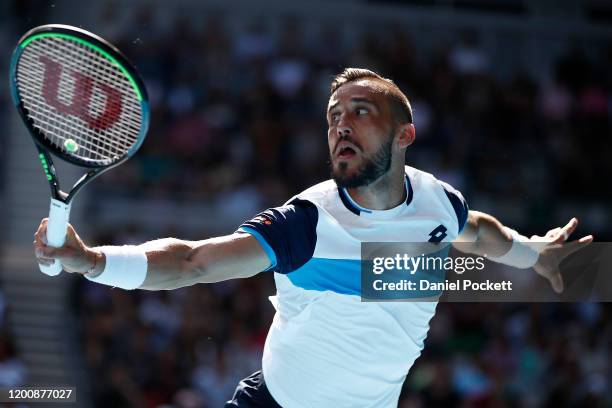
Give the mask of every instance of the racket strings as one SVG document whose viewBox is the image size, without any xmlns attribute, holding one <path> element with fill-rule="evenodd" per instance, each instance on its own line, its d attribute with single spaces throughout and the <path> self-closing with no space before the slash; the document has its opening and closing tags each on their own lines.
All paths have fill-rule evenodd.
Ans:
<svg viewBox="0 0 612 408">
<path fill-rule="evenodd" d="M 70 125 L 66 123 L 65 117 L 53 109 L 48 109 L 30 110 L 29 114 L 33 119 L 37 119 L 34 123 L 43 123 L 57 132 L 53 133 L 50 134 L 70 134 L 73 130 Z M 113 154 L 123 154 L 127 148 L 131 147 L 116 138 L 109 138 L 104 141 L 99 138 L 80 138 L 75 135 L 72 139 L 77 139 L 91 146 L 98 145 L 102 148 Z M 28 96 L 23 96 L 23 100 L 33 104 L 37 101 Z M 137 134 L 140 128 L 131 127 L 131 131 Z"/>
<path fill-rule="evenodd" d="M 63 65 L 67 67 L 67 72 L 79 72 L 84 70 L 87 72 L 87 76 L 102 84 L 112 83 L 114 87 L 122 88 L 124 95 L 132 96 L 134 91 L 129 81 L 124 77 L 119 68 L 104 57 L 83 44 L 72 42 L 62 39 L 47 39 L 50 40 L 55 40 L 75 46 L 77 50 L 85 52 L 85 57 L 89 57 L 93 54 L 97 58 L 92 58 L 86 61 L 82 61 L 79 54 L 71 56 L 65 60 L 61 60 Z M 134 104 L 128 104 L 126 108 L 136 114 L 140 114 L 140 106 L 138 102 Z M 90 107 L 99 110 L 100 110 L 95 101 L 90 101 Z M 58 97 L 70 98 L 71 94 L 67 94 L 60 93 Z M 101 93 L 92 93 L 92 98 L 101 96 Z M 91 65 L 91 68 L 83 67 L 83 62 Z M 67 75 L 62 75 L 60 80 L 66 81 Z M 58 59 L 60 59 L 62 53 L 58 53 Z M 74 86 L 73 80 L 71 85 Z"/>
<path fill-rule="evenodd" d="M 96 136 L 95 138 L 87 137 L 80 137 L 74 132 L 74 128 L 71 123 L 67 123 L 65 115 L 59 114 L 56 109 L 51 108 L 46 104 L 37 106 L 38 109 L 30 109 L 30 115 L 38 119 L 35 123 L 39 125 L 44 124 L 51 128 L 46 130 L 55 130 L 55 132 L 45 132 L 45 126 L 38 126 L 50 140 L 60 147 L 62 142 L 68 138 L 74 139 L 92 146 L 100 146 L 101 149 L 113 156 L 123 155 L 127 144 L 115 138 L 106 140 L 107 143 L 103 143 L 100 137 Z M 30 95 L 22 95 L 23 100 L 30 101 L 33 107 L 37 102 L 37 98 Z M 70 104 L 71 101 L 66 100 L 66 94 L 58 94 L 58 99 L 62 103 Z M 73 99 L 77 101 L 82 98 L 82 92 L 77 91 L 71 94 Z M 96 148 L 89 150 L 88 158 L 95 158 Z M 31 81 L 41 81 L 45 79 L 29 75 Z M 53 138 L 59 134 L 60 136 L 57 140 Z M 110 148 L 105 148 L 106 144 L 110 145 Z M 61 135 L 68 135 L 62 139 Z M 38 115 L 34 114 L 39 110 Z M 136 132 L 139 130 L 134 128 Z M 59 80 L 64 82 L 64 79 Z"/>
<path fill-rule="evenodd" d="M 119 150 L 117 147 L 110 149 L 107 144 L 104 145 L 98 142 L 83 138 L 73 138 L 73 140 L 80 142 L 79 149 L 83 149 L 87 153 L 80 152 L 79 157 L 96 160 L 96 156 L 100 156 L 103 152 L 108 160 L 108 158 L 116 159 L 120 157 Z M 46 126 L 46 131 L 50 130 L 60 132 L 66 132 L 65 126 L 59 122 L 61 124 L 55 124 L 48 120 L 44 113 L 34 113 L 31 115 L 33 119 L 38 119 L 47 121 Z"/>
<path fill-rule="evenodd" d="M 100 138 L 83 137 L 79 137 L 74 133 L 74 129 L 67 123 L 64 116 L 51 109 L 43 108 L 45 109 L 33 110 L 29 110 L 29 116 L 33 119 L 35 124 L 44 124 L 44 126 L 35 126 L 44 132 L 45 137 L 49 138 L 60 147 L 62 140 L 52 140 L 49 136 L 64 134 L 76 141 L 81 143 L 79 145 L 87 151 L 86 158 L 95 160 L 99 153 L 105 153 L 107 158 L 121 156 L 126 152 L 126 144 L 114 139 L 110 138 L 103 142 Z M 24 95 L 22 97 L 25 102 L 36 103 L 35 99 Z M 137 134 L 139 130 L 138 128 L 132 128 L 132 132 Z"/>
<path fill-rule="evenodd" d="M 89 77 L 96 80 L 98 82 L 104 84 L 108 79 L 103 76 L 97 75 L 103 67 L 106 75 L 112 74 L 116 75 L 118 73 L 109 71 L 108 66 L 110 66 L 117 71 L 117 67 L 108 63 L 106 59 L 102 60 L 106 62 L 106 67 L 98 63 L 95 59 L 90 61 L 96 66 L 96 70 L 92 69 L 87 71 Z M 99 95 L 101 96 L 101 93 L 97 92 L 98 93 L 92 92 L 90 88 L 89 90 L 91 94 L 90 99 L 86 102 L 89 102 L 89 109 L 93 111 L 91 116 L 97 116 L 102 113 L 99 105 L 94 98 Z M 75 62 L 77 58 L 69 58 L 67 61 L 68 70 L 77 73 L 79 68 Z M 72 100 L 79 100 L 80 97 L 84 99 L 87 97 L 83 93 L 83 87 L 80 87 L 79 92 L 72 96 Z M 129 92 L 133 92 L 128 83 L 124 80 L 124 91 Z M 75 44 L 81 47 L 86 47 L 85 51 L 89 52 L 89 48 L 80 44 Z M 60 77 L 64 80 L 69 77 L 67 75 Z M 120 148 L 115 153 L 121 153 L 121 146 L 117 146 Z M 110 106 L 111 111 L 118 110 Z M 130 139 L 127 143 L 131 144 Z M 73 81 L 71 82 L 74 84 L 77 82 Z M 106 101 L 107 105 L 110 101 Z M 139 114 L 139 111 L 134 113 Z M 69 83 L 71 81 L 65 81 Z M 139 108 L 138 104 L 136 108 Z M 100 141 L 100 138 L 96 139 Z M 106 107 L 105 105 L 101 105 Z"/>
<path fill-rule="evenodd" d="M 142 115 L 140 102 L 130 81 L 117 65 L 98 52 L 81 43 L 58 37 L 44 37 L 31 42 L 24 50 L 19 62 L 17 73 L 17 81 L 19 93 L 35 127 L 39 129 L 49 141 L 58 148 L 82 159 L 107 164 L 125 156 L 132 146 L 137 142 L 142 124 Z M 65 144 L 75 142 L 78 147 L 73 151 L 68 151 Z"/>
<path fill-rule="evenodd" d="M 106 161 L 110 160 L 114 161 L 119 157 L 124 155 L 126 150 L 125 145 L 118 143 L 113 139 L 108 139 L 103 142 L 100 138 L 92 137 L 79 137 L 73 126 L 67 125 L 64 117 L 51 109 L 30 110 L 29 115 L 34 121 L 35 127 L 42 131 L 44 136 L 58 147 L 64 149 L 63 143 L 70 138 L 79 144 L 79 151 L 78 156 L 84 159 L 90 159 L 94 161 L 102 160 Z M 28 98 L 24 97 L 24 102 L 28 101 Z M 33 104 L 36 100 L 31 100 Z"/>
</svg>

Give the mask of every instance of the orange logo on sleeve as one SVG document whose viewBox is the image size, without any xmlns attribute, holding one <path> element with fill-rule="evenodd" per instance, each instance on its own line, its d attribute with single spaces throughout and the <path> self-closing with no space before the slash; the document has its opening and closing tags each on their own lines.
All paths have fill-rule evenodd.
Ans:
<svg viewBox="0 0 612 408">
<path fill-rule="evenodd" d="M 256 217 L 252 220 L 255 222 L 261 223 L 265 225 L 271 225 L 272 223 L 272 221 L 266 217 L 262 215 L 260 215 Z"/>
</svg>

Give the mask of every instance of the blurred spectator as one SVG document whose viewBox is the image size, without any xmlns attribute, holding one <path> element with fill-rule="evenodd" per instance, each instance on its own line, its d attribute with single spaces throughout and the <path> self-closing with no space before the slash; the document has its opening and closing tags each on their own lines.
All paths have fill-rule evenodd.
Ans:
<svg viewBox="0 0 612 408">
<path fill-rule="evenodd" d="M 19 359 L 11 336 L 4 331 L 0 335 L 0 386 L 7 388 L 25 385 L 26 375 L 26 369 L 24 363 Z"/>
<path fill-rule="evenodd" d="M 14 340 L 7 323 L 7 316 L 9 312 L 4 295 L 0 291 L 0 386 L 7 388 L 26 385 L 27 373 L 26 366 L 19 356 L 15 347 Z"/>
</svg>

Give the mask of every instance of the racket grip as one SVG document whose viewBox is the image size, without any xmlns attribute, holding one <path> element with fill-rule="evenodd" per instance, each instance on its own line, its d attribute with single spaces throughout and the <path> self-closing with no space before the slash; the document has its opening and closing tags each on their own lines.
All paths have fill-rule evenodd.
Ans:
<svg viewBox="0 0 612 408">
<path fill-rule="evenodd" d="M 58 248 L 64 245 L 66 236 L 71 204 L 67 204 L 61 201 L 52 198 L 51 200 L 47 228 L 47 242 L 49 246 Z M 39 265 L 41 272 L 42 272 L 50 276 L 55 276 L 61 273 L 62 269 L 61 263 L 57 260 L 50 266 Z"/>
</svg>

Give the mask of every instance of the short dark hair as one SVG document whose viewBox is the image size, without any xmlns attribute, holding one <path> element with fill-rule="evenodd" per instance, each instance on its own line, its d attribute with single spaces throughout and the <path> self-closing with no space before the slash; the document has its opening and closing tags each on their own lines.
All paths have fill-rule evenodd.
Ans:
<svg viewBox="0 0 612 408">
<path fill-rule="evenodd" d="M 399 88 L 391 79 L 385 78 L 373 71 L 367 69 L 357 68 L 345 68 L 344 71 L 336 75 L 331 83 L 330 96 L 340 87 L 348 83 L 364 79 L 371 79 L 379 82 L 384 85 L 384 93 L 389 99 L 391 110 L 398 124 L 413 123 L 412 109 L 409 100 Z"/>
</svg>

